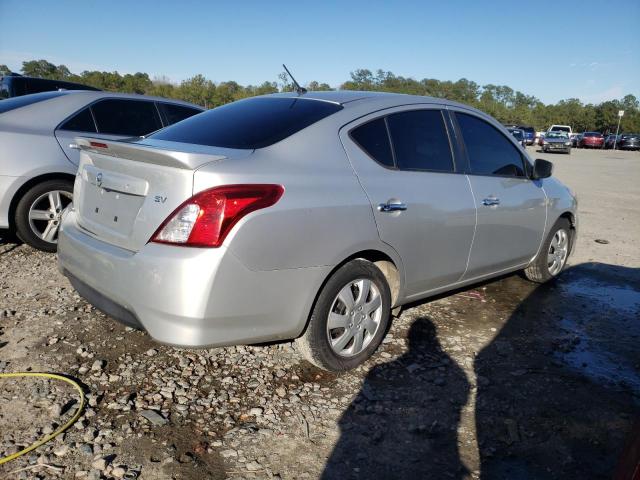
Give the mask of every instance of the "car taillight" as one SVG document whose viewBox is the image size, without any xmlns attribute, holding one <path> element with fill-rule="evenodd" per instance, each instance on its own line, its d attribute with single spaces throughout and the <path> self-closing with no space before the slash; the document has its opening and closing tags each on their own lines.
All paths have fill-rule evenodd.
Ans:
<svg viewBox="0 0 640 480">
<path fill-rule="evenodd" d="M 219 247 L 223 242 L 227 234 L 240 219 L 251 212 L 274 205 L 280 199 L 284 192 L 284 188 L 280 185 L 270 184 L 245 184 L 220 186 L 200 192 L 186 201 L 173 211 L 171 215 L 163 222 L 151 238 L 151 242 L 197 247 Z"/>
</svg>

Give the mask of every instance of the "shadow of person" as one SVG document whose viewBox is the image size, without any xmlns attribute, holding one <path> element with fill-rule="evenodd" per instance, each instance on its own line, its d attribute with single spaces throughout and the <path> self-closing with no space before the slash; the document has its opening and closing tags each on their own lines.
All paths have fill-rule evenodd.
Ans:
<svg viewBox="0 0 640 480">
<path fill-rule="evenodd" d="M 321 478 L 325 480 L 353 479 L 461 478 L 468 474 L 459 457 L 457 433 L 461 409 L 466 403 L 470 385 L 463 371 L 441 348 L 433 323 L 428 318 L 420 317 L 415 320 L 408 331 L 408 351 L 396 360 L 375 367 L 368 373 L 361 390 L 339 421 L 341 435 L 327 463 Z"/>
<path fill-rule="evenodd" d="M 476 399 L 476 429 L 479 449 L 481 479 L 526 479 L 611 478 L 640 402 L 640 350 L 636 347 L 640 334 L 640 270 L 591 262 L 569 268 L 554 282 L 537 287 L 520 301 L 498 334 L 476 357 L 474 366 L 478 387 Z M 488 287 L 487 293 L 495 299 L 512 298 L 516 303 L 527 289 L 526 282 L 513 278 Z"/>
</svg>

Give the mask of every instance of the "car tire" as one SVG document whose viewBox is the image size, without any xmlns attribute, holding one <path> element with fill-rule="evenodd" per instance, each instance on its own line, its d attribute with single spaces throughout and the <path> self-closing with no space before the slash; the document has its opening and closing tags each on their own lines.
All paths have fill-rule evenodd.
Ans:
<svg viewBox="0 0 640 480">
<path fill-rule="evenodd" d="M 357 259 L 347 263 L 334 272 L 322 288 L 315 303 L 305 332 L 296 341 L 297 348 L 308 361 L 322 369 L 337 372 L 353 369 L 367 360 L 375 351 L 383 340 L 389 325 L 391 302 L 391 293 L 385 277 L 378 267 L 365 259 Z M 380 305 L 372 310 L 375 305 Z"/>
<path fill-rule="evenodd" d="M 562 271 L 566 265 L 567 260 L 572 250 L 573 244 L 573 233 L 570 222 L 565 218 L 560 218 L 553 226 L 543 244 L 538 254 L 531 264 L 524 270 L 524 274 L 527 279 L 536 283 L 545 283 L 557 277 Z M 553 254 L 554 258 L 554 262 L 550 264 L 549 259 Z M 558 260 L 559 264 L 554 263 Z"/>
<path fill-rule="evenodd" d="M 14 220 L 17 236 L 24 242 L 37 249 L 48 252 L 55 252 L 57 248 L 57 235 L 62 211 L 72 201 L 73 182 L 65 179 L 54 179 L 42 182 L 30 188 L 17 203 Z"/>
</svg>

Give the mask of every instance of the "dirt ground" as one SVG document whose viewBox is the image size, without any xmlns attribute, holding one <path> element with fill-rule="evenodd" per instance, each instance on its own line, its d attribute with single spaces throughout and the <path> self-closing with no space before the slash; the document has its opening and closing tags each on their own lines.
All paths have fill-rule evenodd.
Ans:
<svg viewBox="0 0 640 480">
<path fill-rule="evenodd" d="M 640 152 L 574 150 L 571 155 L 535 153 L 536 157 L 553 160 L 556 175 L 578 194 L 580 219 L 577 247 L 567 269 L 556 282 L 537 287 L 515 274 L 408 307 L 393 324 L 387 339 L 372 359 L 359 369 L 339 376 L 322 372 L 302 361 L 290 343 L 205 350 L 182 350 L 154 343 L 145 333 L 129 329 L 102 315 L 81 299 L 56 269 L 55 257 L 0 239 L 0 372 L 43 371 L 63 373 L 79 381 L 87 393 L 88 405 L 79 421 L 69 431 L 33 452 L 0 467 L 0 478 L 141 478 L 145 479 L 198 478 L 367 479 L 371 478 L 534 479 L 611 478 L 634 419 L 640 414 L 640 177 Z M 55 428 L 72 414 L 76 406 L 71 388 L 44 380 L 0 380 L 0 457 L 14 452 Z"/>
</svg>

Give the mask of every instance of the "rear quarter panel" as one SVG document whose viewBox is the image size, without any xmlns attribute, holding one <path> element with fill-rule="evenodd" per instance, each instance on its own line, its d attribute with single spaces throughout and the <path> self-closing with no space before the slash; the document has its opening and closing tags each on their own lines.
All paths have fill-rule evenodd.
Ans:
<svg viewBox="0 0 640 480">
<path fill-rule="evenodd" d="M 276 205 L 250 214 L 236 225 L 225 241 L 225 245 L 251 270 L 273 270 L 335 265 L 356 252 L 369 249 L 388 250 L 379 239 L 373 216 L 372 208 L 349 163 L 338 137 L 338 127 L 333 122 L 321 121 L 277 144 L 257 151 L 247 158 L 224 161 L 205 166 L 196 172 L 194 180 L 194 193 L 221 184 L 250 183 L 272 183 L 284 185 L 284 195 Z M 395 252 L 388 252 L 388 256 L 394 257 Z"/>
</svg>

